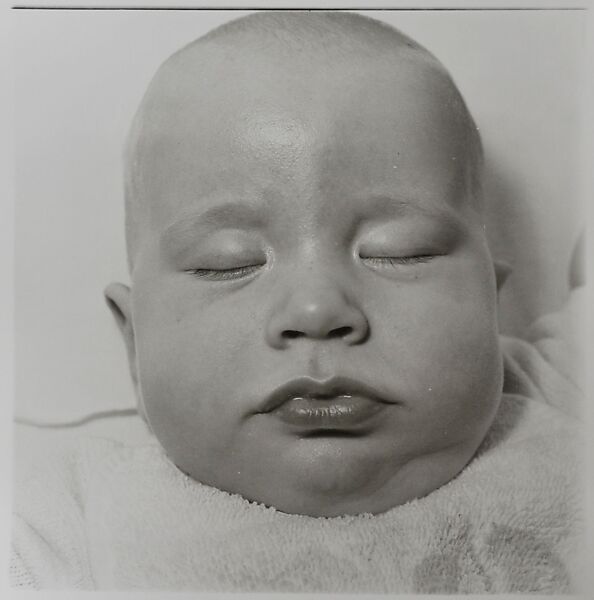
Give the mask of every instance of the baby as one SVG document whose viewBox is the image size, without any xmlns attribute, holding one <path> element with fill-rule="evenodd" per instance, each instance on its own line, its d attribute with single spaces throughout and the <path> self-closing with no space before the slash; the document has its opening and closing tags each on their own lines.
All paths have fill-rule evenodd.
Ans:
<svg viewBox="0 0 594 600">
<path fill-rule="evenodd" d="M 185 473 L 204 483 L 289 512 L 320 516 L 381 512 L 432 491 L 455 476 L 472 457 L 492 421 L 501 396 L 502 366 L 497 333 L 496 276 L 483 229 L 480 190 L 480 145 L 476 129 L 457 90 L 442 67 L 424 49 L 387 27 L 350 14 L 268 14 L 233 22 L 178 52 L 162 66 L 147 92 L 134 123 L 128 147 L 127 224 L 132 286 L 110 285 L 106 291 L 127 343 L 133 377 L 147 422 L 173 462 Z"/>
<path fill-rule="evenodd" d="M 497 292 L 506 272 L 494 262 L 486 241 L 481 183 L 482 153 L 478 132 L 461 96 L 443 66 L 421 46 L 385 24 L 348 13 L 255 13 L 220 27 L 170 57 L 155 76 L 134 119 L 126 151 L 126 231 L 132 284 L 110 284 L 105 293 L 123 336 L 142 415 L 163 451 L 150 476 L 171 478 L 170 495 L 131 495 L 106 503 L 103 515 L 129 504 L 141 512 L 157 496 L 171 509 L 144 519 L 128 545 L 121 541 L 86 543 L 81 587 L 171 587 L 228 590 L 349 591 L 568 591 L 572 582 L 564 551 L 571 557 L 573 505 L 569 482 L 574 471 L 568 440 L 574 436 L 572 419 L 556 409 L 520 396 L 537 389 L 518 369 L 504 383 L 504 361 L 497 320 Z M 234 568 L 213 566 L 189 540 L 228 557 Z M 151 557 L 160 534 L 170 554 Z M 135 517 L 111 522 L 112 529 L 132 528 Z M 241 528 L 251 527 L 253 545 L 242 545 Z M 295 557 L 295 548 L 313 556 L 306 566 Z M 134 489 L 135 476 L 127 472 L 123 488 Z M 122 576 L 122 565 L 134 555 L 135 566 Z M 281 577 L 272 565 L 295 571 Z M 242 577 L 233 570 L 249 560 Z M 201 495 L 211 499 L 187 509 Z M 238 510 L 245 518 L 229 525 Z"/>
</svg>

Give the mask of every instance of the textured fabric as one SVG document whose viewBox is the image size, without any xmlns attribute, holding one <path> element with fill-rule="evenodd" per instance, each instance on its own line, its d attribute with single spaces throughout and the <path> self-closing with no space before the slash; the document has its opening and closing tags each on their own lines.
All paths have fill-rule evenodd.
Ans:
<svg viewBox="0 0 594 600">
<path fill-rule="evenodd" d="M 554 354 L 541 351 L 546 335 L 537 335 L 533 345 L 509 339 L 502 340 L 506 366 L 505 390 L 497 417 L 477 455 L 456 478 L 432 493 L 382 514 L 327 519 L 285 514 L 203 485 L 185 476 L 168 461 L 155 441 L 135 445 L 97 438 L 68 443 L 32 471 L 21 473 L 16 488 L 11 575 L 14 586 L 42 589 L 150 589 L 224 591 L 477 593 L 540 592 L 571 592 L 583 567 L 580 536 L 582 528 L 579 481 L 580 420 L 575 418 L 580 400 L 579 381 L 567 359 L 561 371 L 554 368 Z M 571 349 L 558 334 L 554 352 L 563 354 Z M 551 321 L 542 331 L 555 331 Z"/>
<path fill-rule="evenodd" d="M 63 451 L 59 469 L 56 461 L 20 488 L 13 544 L 31 578 L 39 588 L 211 590 L 218 591 L 427 592 L 570 592 L 580 525 L 576 475 L 578 467 L 572 450 L 576 432 L 572 419 L 541 403 L 518 396 L 505 396 L 495 424 L 477 456 L 457 478 L 429 495 L 379 515 L 322 519 L 286 514 L 200 484 L 180 473 L 163 455 L 157 444 L 131 447 L 109 440 L 88 440 Z"/>
<path fill-rule="evenodd" d="M 533 398 L 537 398 L 570 414 L 578 417 L 583 411 L 583 405 L 585 385 L 584 350 L 585 346 L 584 331 L 584 319 L 586 303 L 586 287 L 574 289 L 562 311 L 543 316 L 536 321 L 528 331 L 528 341 L 516 338 L 502 337 L 501 342 L 506 368 L 506 377 L 504 391 L 526 395 Z"/>
<path fill-rule="evenodd" d="M 15 551 L 13 551 L 11 557 L 9 568 L 9 577 L 12 587 L 27 589 L 38 589 L 39 587 L 30 570 L 24 564 L 19 554 Z"/>
</svg>

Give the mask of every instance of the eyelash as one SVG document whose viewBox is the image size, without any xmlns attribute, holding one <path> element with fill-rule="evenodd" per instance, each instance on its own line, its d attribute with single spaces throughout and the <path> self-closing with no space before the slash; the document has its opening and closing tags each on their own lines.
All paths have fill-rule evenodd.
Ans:
<svg viewBox="0 0 594 600">
<path fill-rule="evenodd" d="M 187 272 L 199 278 L 204 279 L 222 281 L 244 278 L 254 273 L 265 265 L 248 265 L 229 269 L 189 269 Z"/>
<path fill-rule="evenodd" d="M 387 266 L 396 267 L 402 265 L 409 265 L 422 263 L 426 263 L 433 259 L 437 255 L 412 255 L 414 256 L 392 257 L 361 257 L 361 260 L 368 264 L 376 266 Z"/>
<path fill-rule="evenodd" d="M 264 266 L 262 263 L 257 265 L 249 265 L 227 269 L 191 269 L 186 271 L 197 278 L 217 281 L 225 281 L 239 279 L 250 276 Z M 370 265 L 382 267 L 386 266 L 395 267 L 403 265 L 410 265 L 422 263 L 426 263 L 435 258 L 435 255 L 414 255 L 416 256 L 393 257 L 360 257 L 363 262 Z"/>
</svg>

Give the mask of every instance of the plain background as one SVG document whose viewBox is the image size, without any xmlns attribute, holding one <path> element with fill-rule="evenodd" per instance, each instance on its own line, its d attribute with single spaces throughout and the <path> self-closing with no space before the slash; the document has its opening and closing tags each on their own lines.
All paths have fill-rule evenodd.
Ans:
<svg viewBox="0 0 594 600">
<path fill-rule="evenodd" d="M 123 346 L 102 298 L 103 286 L 113 280 L 128 282 L 123 231 L 122 146 L 131 117 L 155 69 L 172 52 L 218 24 L 244 13 L 235 12 L 125 11 L 85 12 L 17 11 L 15 36 L 16 172 L 15 283 L 16 415 L 51 422 L 74 419 L 93 411 L 134 405 Z M 585 13 L 578 11 L 446 11 L 432 12 L 383 11 L 365 13 L 395 25 L 434 52 L 454 76 L 480 128 L 487 153 L 489 209 L 487 224 L 494 254 L 513 264 L 514 272 L 500 296 L 502 330 L 521 335 L 532 318 L 560 306 L 567 293 L 567 270 L 571 251 L 585 220 L 579 195 L 581 108 L 583 96 Z"/>
</svg>

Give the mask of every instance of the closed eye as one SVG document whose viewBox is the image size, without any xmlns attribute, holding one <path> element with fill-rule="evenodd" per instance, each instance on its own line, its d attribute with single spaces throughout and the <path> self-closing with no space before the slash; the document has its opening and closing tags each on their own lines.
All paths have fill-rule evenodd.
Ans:
<svg viewBox="0 0 594 600">
<path fill-rule="evenodd" d="M 202 279 L 218 281 L 224 281 L 245 278 L 253 274 L 263 267 L 265 264 L 255 264 L 225 269 L 189 269 L 185 271 L 194 276 Z"/>
<path fill-rule="evenodd" d="M 420 255 L 403 256 L 393 257 L 366 257 L 362 256 L 360 257 L 364 264 L 374 267 L 397 267 L 403 265 L 413 265 L 421 263 L 427 263 L 439 255 L 431 254 L 422 254 Z"/>
</svg>

